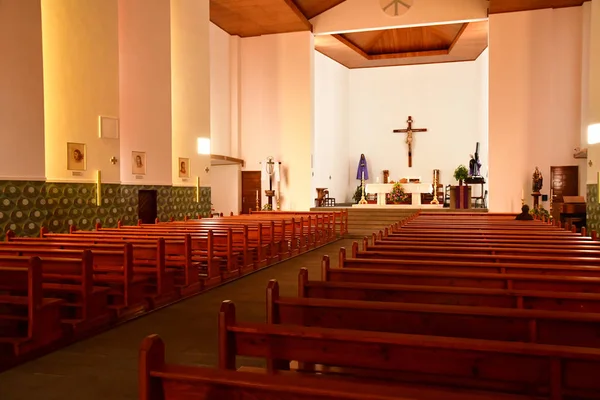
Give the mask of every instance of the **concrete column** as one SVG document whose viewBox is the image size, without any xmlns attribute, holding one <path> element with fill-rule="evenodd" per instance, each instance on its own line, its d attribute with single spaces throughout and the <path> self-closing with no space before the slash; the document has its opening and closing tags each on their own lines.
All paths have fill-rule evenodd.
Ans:
<svg viewBox="0 0 600 400">
<path fill-rule="evenodd" d="M 0 0 L 0 156 L 0 180 L 43 180 L 45 176 L 44 131 L 44 98 L 42 44 L 42 24 L 40 0 Z"/>
<path fill-rule="evenodd" d="M 172 115 L 172 177 L 174 184 L 189 186 L 195 185 L 196 181 L 195 177 L 200 176 L 201 186 L 210 186 L 210 173 L 204 170 L 210 168 L 210 156 L 197 154 L 197 138 L 210 138 L 210 81 L 209 0 L 171 0 L 171 77 Z M 179 177 L 179 158 L 189 158 L 191 179 L 187 181 Z"/>
<path fill-rule="evenodd" d="M 118 0 L 42 0 L 43 68 L 45 111 L 45 162 L 47 179 L 54 181 L 95 181 L 96 171 L 101 169 L 103 181 L 109 183 L 118 183 L 120 179 L 119 166 L 111 163 L 111 157 L 119 157 L 119 139 L 99 138 L 99 116 L 119 117 L 119 76 L 118 23 Z M 67 166 L 67 142 L 85 144 L 85 171 L 68 171 Z"/>
</svg>

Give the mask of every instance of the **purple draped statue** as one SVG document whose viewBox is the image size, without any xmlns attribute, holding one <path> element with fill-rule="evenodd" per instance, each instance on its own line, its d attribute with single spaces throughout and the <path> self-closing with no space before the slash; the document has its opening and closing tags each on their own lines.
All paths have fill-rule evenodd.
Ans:
<svg viewBox="0 0 600 400">
<path fill-rule="evenodd" d="M 362 178 L 361 173 L 364 173 L 364 179 L 368 181 L 368 171 L 367 162 L 365 157 L 364 154 L 361 154 L 360 159 L 358 164 L 357 175 L 356 179 L 360 179 Z"/>
</svg>

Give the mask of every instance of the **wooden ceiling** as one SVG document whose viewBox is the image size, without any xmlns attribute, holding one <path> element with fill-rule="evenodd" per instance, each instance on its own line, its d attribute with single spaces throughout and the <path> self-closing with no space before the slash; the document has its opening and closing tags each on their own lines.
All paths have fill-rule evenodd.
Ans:
<svg viewBox="0 0 600 400">
<path fill-rule="evenodd" d="M 489 9 L 489 14 L 522 11 L 549 8 L 559 8 L 577 6 L 581 6 L 584 2 L 590 0 L 490 0 Z"/>
<path fill-rule="evenodd" d="M 248 37 L 279 33 L 312 30 L 312 26 L 308 20 L 321 13 L 345 1 L 346 0 L 210 0 L 210 18 L 212 22 L 230 34 L 242 37 Z"/>
<path fill-rule="evenodd" d="M 315 46 L 317 50 L 333 59 L 350 68 L 464 61 L 476 59 L 487 46 L 488 40 L 488 21 L 452 24 L 358 32 L 335 35 L 315 35 Z M 230 34 L 247 37 L 271 34 L 312 30 L 310 19 L 342 3 L 347 0 L 210 0 L 210 13 L 211 21 Z M 489 14 L 539 9 L 578 6 L 589 0 L 489 0 Z"/>
<path fill-rule="evenodd" d="M 380 31 L 378 37 L 371 32 L 367 33 L 363 32 L 341 35 L 320 35 L 315 37 L 315 46 L 318 51 L 349 68 L 359 68 L 436 63 L 464 61 L 471 61 L 477 59 L 487 46 L 488 40 L 488 25 L 487 21 L 462 24 L 455 24 L 414 28 L 406 28 Z"/>
</svg>

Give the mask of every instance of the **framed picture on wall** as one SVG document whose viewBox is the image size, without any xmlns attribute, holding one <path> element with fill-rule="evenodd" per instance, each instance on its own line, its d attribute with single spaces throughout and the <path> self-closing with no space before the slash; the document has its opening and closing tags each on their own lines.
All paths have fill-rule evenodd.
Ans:
<svg viewBox="0 0 600 400">
<path fill-rule="evenodd" d="M 86 145 L 82 143 L 77 143 L 67 142 L 67 169 L 75 171 L 85 171 L 86 169 L 87 158 L 86 149 Z"/>
<path fill-rule="evenodd" d="M 145 175 L 146 173 L 146 153 L 144 152 L 132 151 L 132 174 L 137 175 Z"/>
<path fill-rule="evenodd" d="M 190 159 L 188 158 L 181 158 L 181 156 L 178 160 L 178 164 L 179 176 L 181 178 L 189 178 L 190 176 Z"/>
</svg>

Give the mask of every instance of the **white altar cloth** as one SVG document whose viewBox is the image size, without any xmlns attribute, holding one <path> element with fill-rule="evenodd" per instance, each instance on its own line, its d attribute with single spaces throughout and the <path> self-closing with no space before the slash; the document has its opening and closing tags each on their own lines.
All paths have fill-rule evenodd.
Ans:
<svg viewBox="0 0 600 400">
<path fill-rule="evenodd" d="M 421 205 L 421 193 L 432 193 L 432 183 L 400 183 L 406 193 L 411 193 L 412 197 L 412 205 L 416 206 Z M 386 205 L 386 194 L 391 192 L 394 184 L 377 183 L 373 184 L 366 184 L 365 190 L 367 194 L 377 194 L 378 205 Z"/>
</svg>

